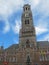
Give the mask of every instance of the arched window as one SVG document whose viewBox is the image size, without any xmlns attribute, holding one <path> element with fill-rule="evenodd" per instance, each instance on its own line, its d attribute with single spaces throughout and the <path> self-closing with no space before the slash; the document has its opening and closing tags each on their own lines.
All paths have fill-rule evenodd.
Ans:
<svg viewBox="0 0 49 65">
<path fill-rule="evenodd" d="M 12 62 L 12 58 L 10 56 L 9 61 L 10 62 Z"/>
<path fill-rule="evenodd" d="M 27 11 L 27 6 L 26 9 Z"/>
</svg>

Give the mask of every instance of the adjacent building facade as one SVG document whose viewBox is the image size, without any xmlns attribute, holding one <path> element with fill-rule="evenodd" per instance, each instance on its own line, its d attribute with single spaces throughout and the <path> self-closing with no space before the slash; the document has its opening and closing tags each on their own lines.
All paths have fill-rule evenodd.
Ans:
<svg viewBox="0 0 49 65">
<path fill-rule="evenodd" d="M 41 41 L 37 42 L 36 39 L 35 27 L 34 27 L 32 13 L 31 8 L 29 4 L 25 4 L 27 5 L 24 5 L 21 19 L 22 24 L 22 28 L 20 29 L 19 40 L 19 44 L 13 44 L 13 45 L 6 49 L 1 48 L 0 51 L 0 61 L 1 65 L 5 65 L 3 64 L 8 65 L 49 65 L 49 42 L 47 41 Z"/>
</svg>

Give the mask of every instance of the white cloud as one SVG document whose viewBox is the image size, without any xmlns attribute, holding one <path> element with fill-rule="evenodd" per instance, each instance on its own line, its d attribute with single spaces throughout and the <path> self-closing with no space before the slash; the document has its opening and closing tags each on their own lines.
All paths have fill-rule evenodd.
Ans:
<svg viewBox="0 0 49 65">
<path fill-rule="evenodd" d="M 36 9 L 36 13 L 42 14 L 43 16 L 41 17 L 45 17 L 49 16 L 49 0 L 42 0 L 44 1 L 41 0 L 40 1 L 36 7 L 35 6 L 34 12 Z M 32 6 L 33 8 L 33 5 Z"/>
<path fill-rule="evenodd" d="M 14 33 L 19 33 L 19 32 L 21 28 L 21 22 L 16 20 L 15 23 L 15 25 L 12 25 L 12 30 L 13 28 Z"/>
<path fill-rule="evenodd" d="M 40 27 L 35 27 L 36 33 L 36 35 L 39 35 L 44 33 L 48 31 L 48 29 Z"/>
<path fill-rule="evenodd" d="M 24 3 L 24 0 L 0 0 L 0 19 L 4 19 L 5 21 L 5 26 L 2 32 L 5 33 L 9 32 L 11 24 L 10 26 L 10 23 L 8 21 L 8 17 L 7 19 L 8 15 L 9 15 L 16 11 L 16 12 L 20 9 L 21 9 Z M 19 24 L 17 22 L 14 27 L 13 25 L 13 28 L 15 32 L 16 33 L 17 32 L 18 34 L 19 30 Z M 20 1 L 20 2 L 19 3 L 19 1 Z M 14 28 L 15 28 L 16 29 L 14 29 Z"/>
<path fill-rule="evenodd" d="M 34 10 L 35 6 L 36 8 L 37 6 L 40 2 L 40 0 L 29 0 L 29 3 Z"/>
<path fill-rule="evenodd" d="M 49 14 L 49 0 L 45 0 L 41 1 L 39 5 L 41 6 L 37 6 L 40 8 L 38 8 L 40 12 L 43 12 L 45 14 Z"/>
<path fill-rule="evenodd" d="M 5 21 L 5 26 L 2 32 L 5 34 L 5 33 L 9 32 L 10 28 L 10 25 L 8 21 Z"/>
<path fill-rule="evenodd" d="M 17 11 L 23 7 L 21 6 L 25 5 L 23 4 L 27 2 L 28 3 L 32 6 L 32 8 L 36 10 L 37 8 L 38 12 L 48 14 L 49 12 L 49 0 L 42 0 L 44 1 L 40 0 L 25 0 L 27 1 L 23 0 L 0 0 L 0 15 L 3 15 L 1 16 L 6 15 L 4 17 L 8 16 L 10 14 L 14 12 L 12 11 Z M 19 3 L 19 1 L 20 1 L 20 2 Z"/>
<path fill-rule="evenodd" d="M 46 18 L 49 15 L 49 0 L 44 0 L 42 1 L 42 0 L 27 0 L 30 5 L 32 6 L 33 10 L 35 9 L 37 11 L 36 13 L 38 13 L 39 12 L 40 14 L 43 14 L 42 19 L 39 19 L 39 21 L 37 21 L 38 24 L 37 24 L 38 26 L 36 26 L 36 34 L 38 35 L 38 34 L 41 34 L 47 31 L 48 29 L 47 30 L 48 22 L 45 23 L 43 23 L 45 21 L 43 19 Z M 17 11 L 20 10 L 26 1 L 23 0 L 0 0 L 0 15 L 2 15 L 4 19 L 6 17 L 10 14 L 13 13 L 14 11 Z M 19 30 L 20 30 L 20 23 L 18 21 L 16 23 L 15 26 L 12 26 L 12 28 L 15 33 L 19 33 Z M 4 32 L 8 32 L 10 28 L 10 26 L 8 22 L 6 22 L 6 26 L 5 25 Z M 36 16 L 36 14 L 34 14 Z M 42 25 L 41 22 L 42 22 Z M 20 1 L 20 2 L 19 1 Z M 44 25 L 43 25 L 44 24 Z"/>
<path fill-rule="evenodd" d="M 44 21 L 43 18 L 41 20 L 40 18 L 35 27 L 36 33 L 36 35 L 38 35 L 42 34 L 46 32 L 49 32 L 48 27 L 48 22 Z"/>
<path fill-rule="evenodd" d="M 12 13 L 12 12 L 16 10 L 16 12 L 19 8 L 20 10 L 23 4 L 24 4 L 24 0 L 0 0 L 0 15 L 5 16 L 5 17 Z"/>
</svg>

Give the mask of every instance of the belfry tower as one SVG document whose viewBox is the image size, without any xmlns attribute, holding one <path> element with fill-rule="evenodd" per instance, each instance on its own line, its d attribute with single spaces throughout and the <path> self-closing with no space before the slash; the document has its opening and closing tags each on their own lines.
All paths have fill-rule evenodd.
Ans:
<svg viewBox="0 0 49 65">
<path fill-rule="evenodd" d="M 20 37 L 19 35 L 20 39 L 19 42 L 20 40 L 20 47 L 27 48 L 31 47 L 34 48 L 36 47 L 36 39 L 35 30 L 33 22 L 32 12 L 30 6 L 31 5 L 26 4 L 25 6 L 24 4 L 23 11 L 21 19 L 22 23 L 22 27 L 20 31 Z"/>
</svg>

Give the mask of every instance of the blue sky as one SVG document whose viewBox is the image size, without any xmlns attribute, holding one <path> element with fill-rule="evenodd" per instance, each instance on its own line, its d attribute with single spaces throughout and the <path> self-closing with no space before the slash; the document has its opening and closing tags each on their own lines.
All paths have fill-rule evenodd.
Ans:
<svg viewBox="0 0 49 65">
<path fill-rule="evenodd" d="M 6 48 L 13 44 L 18 44 L 19 42 L 19 33 L 21 26 L 21 16 L 23 9 L 24 4 L 30 4 L 31 6 L 31 8 L 33 16 L 34 24 L 36 32 L 36 37 L 37 41 L 49 41 L 49 0 L 0 0 L 0 46 L 3 45 L 4 47 L 5 48 Z"/>
</svg>

